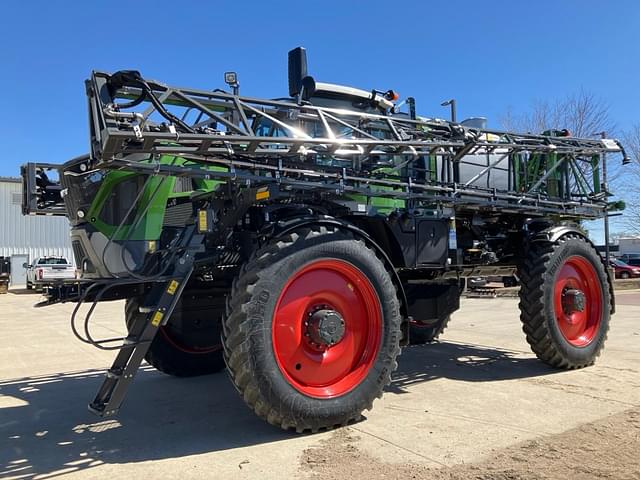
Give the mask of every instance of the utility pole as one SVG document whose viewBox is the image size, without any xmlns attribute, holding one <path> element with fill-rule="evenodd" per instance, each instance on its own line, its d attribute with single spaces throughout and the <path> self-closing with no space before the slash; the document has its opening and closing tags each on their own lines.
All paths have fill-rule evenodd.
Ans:
<svg viewBox="0 0 640 480">
<path fill-rule="evenodd" d="M 604 211 L 604 234 L 605 256 L 605 260 L 607 269 L 610 268 L 610 257 L 609 234 L 609 224 L 608 201 L 607 167 L 606 158 L 606 152 L 603 151 L 601 156 L 602 168 L 602 189 L 604 193 L 604 197 L 607 204 Z M 607 138 L 605 130 L 600 132 L 597 132 L 593 135 L 599 135 L 603 139 Z"/>
</svg>

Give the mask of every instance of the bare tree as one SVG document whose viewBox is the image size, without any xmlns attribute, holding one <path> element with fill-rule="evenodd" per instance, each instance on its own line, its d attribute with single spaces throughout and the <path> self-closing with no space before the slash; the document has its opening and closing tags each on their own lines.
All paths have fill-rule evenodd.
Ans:
<svg viewBox="0 0 640 480">
<path fill-rule="evenodd" d="M 629 232 L 636 235 L 640 234 L 640 124 L 636 124 L 629 129 L 623 132 L 621 136 L 623 144 L 632 162 L 621 170 L 618 182 L 625 191 L 625 198 L 627 206 L 624 213 L 622 222 Z"/>
<path fill-rule="evenodd" d="M 611 119 L 609 103 L 589 91 L 581 90 L 575 94 L 553 100 L 536 100 L 528 111 L 516 113 L 510 108 L 500 120 L 504 130 L 537 133 L 553 129 L 568 129 L 574 137 L 590 137 L 604 130 L 610 138 L 617 135 L 616 123 Z M 620 132 L 620 137 L 628 155 L 632 160 L 631 165 L 624 166 L 615 158 L 608 157 L 609 190 L 624 200 L 627 206 L 623 216 L 617 223 L 625 228 L 628 233 L 640 234 L 640 124 L 636 124 L 627 130 Z"/>
<path fill-rule="evenodd" d="M 617 127 L 611 116 L 608 102 L 588 91 L 581 90 L 574 94 L 552 100 L 536 100 L 528 111 L 517 113 L 510 109 L 499 119 L 504 130 L 538 133 L 554 129 L 558 130 L 566 129 L 575 137 L 591 137 L 604 131 L 608 137 L 616 137 Z M 625 201 L 627 206 L 623 216 L 613 222 L 631 234 L 640 234 L 640 123 L 626 131 L 622 132 L 620 136 L 629 156 L 633 158 L 633 165 L 622 167 L 617 155 L 608 155 L 608 179 L 609 191 Z M 585 176 L 590 178 L 589 172 L 585 171 Z"/>
<path fill-rule="evenodd" d="M 599 132 L 605 131 L 610 137 L 615 134 L 616 126 L 610 116 L 608 103 L 591 92 L 581 90 L 575 94 L 550 101 L 536 100 L 530 110 L 522 113 L 515 113 L 511 109 L 499 119 L 504 130 L 536 133 L 540 133 L 546 130 L 557 129 L 568 129 L 573 137 L 590 137 Z"/>
<path fill-rule="evenodd" d="M 635 124 L 629 129 L 623 132 L 621 137 L 628 155 L 631 158 L 632 162 L 630 170 L 637 175 L 640 175 L 640 124 Z"/>
<path fill-rule="evenodd" d="M 567 129 L 573 137 L 589 138 L 604 132 L 610 137 L 616 137 L 617 127 L 610 114 L 610 108 L 608 102 L 591 92 L 581 89 L 577 93 L 552 100 L 535 100 L 529 110 L 515 114 L 511 108 L 499 119 L 504 130 L 535 133 L 541 133 L 547 130 L 558 130 Z M 609 158 L 608 165 L 608 183 L 611 191 L 621 191 L 618 180 L 623 173 L 620 168 L 621 163 Z M 590 171 L 584 170 L 585 177 L 591 178 Z M 640 130 L 636 133 L 640 135 Z"/>
</svg>

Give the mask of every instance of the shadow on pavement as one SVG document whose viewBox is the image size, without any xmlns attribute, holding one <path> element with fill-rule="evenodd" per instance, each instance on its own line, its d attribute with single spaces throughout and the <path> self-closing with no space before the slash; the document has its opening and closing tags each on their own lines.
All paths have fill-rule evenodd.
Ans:
<svg viewBox="0 0 640 480">
<path fill-rule="evenodd" d="M 178 379 L 161 374 L 148 365 L 139 371 L 119 416 L 109 419 L 101 419 L 88 412 L 86 403 L 93 398 L 104 376 L 104 370 L 91 370 L 0 381 L 0 427 L 0 478 L 14 475 L 20 478 L 50 478 L 76 471 L 85 470 L 104 463 L 126 463 L 178 457 L 282 440 L 296 435 L 277 429 L 262 421 L 246 407 L 224 373 L 202 377 Z"/>
<path fill-rule="evenodd" d="M 42 295 L 42 293 L 38 291 L 37 293 L 35 289 L 28 289 L 25 287 L 11 287 L 8 292 L 9 294 L 22 295 Z"/>
<path fill-rule="evenodd" d="M 431 344 L 412 346 L 403 349 L 402 354 L 399 358 L 399 366 L 393 376 L 391 384 L 387 387 L 386 391 L 397 393 L 406 393 L 405 387 L 418 383 L 440 378 L 472 382 L 478 382 L 497 381 L 533 377 L 557 373 L 558 369 L 553 369 L 536 358 L 529 356 L 524 359 L 521 353 L 511 351 L 460 343 L 446 342 L 436 342 Z"/>
<path fill-rule="evenodd" d="M 100 419 L 87 412 L 86 404 L 93 397 L 104 376 L 103 370 L 87 370 L 0 381 L 0 477 L 13 476 L 20 478 L 50 478 L 76 471 L 86 470 L 104 463 L 124 463 L 173 458 L 283 440 L 295 435 L 275 428 L 262 421 L 247 408 L 224 373 L 202 377 L 178 379 L 161 374 L 148 366 L 143 366 L 132 386 L 123 409 L 116 418 Z M 395 393 L 405 393 L 404 387 L 442 377 L 468 381 L 493 381 L 549 374 L 555 372 L 533 358 L 516 358 L 511 352 L 453 343 L 437 343 L 429 345 L 406 348 L 400 358 L 400 366 L 388 391 Z"/>
</svg>

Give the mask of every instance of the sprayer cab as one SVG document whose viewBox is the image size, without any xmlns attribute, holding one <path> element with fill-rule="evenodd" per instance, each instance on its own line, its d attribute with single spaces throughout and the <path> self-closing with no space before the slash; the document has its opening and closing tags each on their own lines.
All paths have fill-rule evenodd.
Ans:
<svg viewBox="0 0 640 480">
<path fill-rule="evenodd" d="M 299 102 L 306 101 L 313 105 L 324 107 L 343 108 L 353 109 L 375 113 L 385 113 L 391 111 L 399 97 L 397 93 L 392 90 L 383 91 L 375 90 L 368 91 L 352 87 L 316 81 L 313 77 L 308 74 L 308 67 L 306 51 L 303 47 L 298 47 L 288 52 L 288 65 L 289 95 Z"/>
</svg>

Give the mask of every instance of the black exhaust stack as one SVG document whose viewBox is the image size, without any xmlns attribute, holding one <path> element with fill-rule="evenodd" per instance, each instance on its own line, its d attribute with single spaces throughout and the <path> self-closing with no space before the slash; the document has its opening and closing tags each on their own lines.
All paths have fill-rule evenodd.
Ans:
<svg viewBox="0 0 640 480">
<path fill-rule="evenodd" d="M 308 76 L 307 69 L 307 57 L 305 48 L 301 47 L 294 48 L 288 52 L 288 78 L 289 94 L 291 97 L 295 97 L 301 93 L 303 86 L 303 79 Z"/>
</svg>

